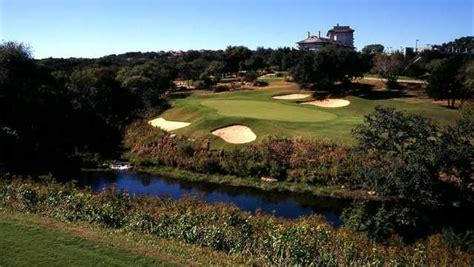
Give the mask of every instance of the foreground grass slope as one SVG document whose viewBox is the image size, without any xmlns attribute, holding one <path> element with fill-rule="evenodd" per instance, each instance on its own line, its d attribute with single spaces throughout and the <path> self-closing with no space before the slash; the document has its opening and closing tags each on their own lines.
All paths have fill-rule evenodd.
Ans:
<svg viewBox="0 0 474 267">
<path fill-rule="evenodd" d="M 337 108 L 325 108 L 299 104 L 302 100 L 275 100 L 271 96 L 301 92 L 297 84 L 275 79 L 267 87 L 234 92 L 212 93 L 204 91 L 197 91 L 184 98 L 176 98 L 172 101 L 174 107 L 168 110 L 162 115 L 165 119 L 192 122 L 190 126 L 180 129 L 178 133 L 188 135 L 196 138 L 203 137 L 210 138 L 212 147 L 231 147 L 233 146 L 210 134 L 215 129 L 233 124 L 243 124 L 251 128 L 257 134 L 257 142 L 271 135 L 293 138 L 297 137 L 323 139 L 328 139 L 345 144 L 350 144 L 354 141 L 351 136 L 351 129 L 362 122 L 365 115 L 373 111 L 377 105 L 394 107 L 398 110 L 419 114 L 433 119 L 443 125 L 449 124 L 455 121 L 459 116 L 458 111 L 450 110 L 428 101 L 413 101 L 419 98 L 412 97 L 400 98 L 388 98 L 381 93 L 368 96 L 363 95 L 345 97 L 352 103 L 348 106 Z"/>
<path fill-rule="evenodd" d="M 228 256 L 224 254 L 195 246 L 156 238 L 141 234 L 124 234 L 123 232 L 110 230 L 85 224 L 77 224 L 65 223 L 51 218 L 30 214 L 0 211 L 0 266 L 169 266 L 198 265 L 234 265 L 243 263 L 242 259 Z"/>
<path fill-rule="evenodd" d="M 20 223 L 0 218 L 0 266 L 109 266 L 151 265 L 163 264 L 166 262 L 159 262 L 143 256 L 124 251 L 123 249 L 112 247 L 52 229 L 45 228 L 38 225 Z"/>
</svg>

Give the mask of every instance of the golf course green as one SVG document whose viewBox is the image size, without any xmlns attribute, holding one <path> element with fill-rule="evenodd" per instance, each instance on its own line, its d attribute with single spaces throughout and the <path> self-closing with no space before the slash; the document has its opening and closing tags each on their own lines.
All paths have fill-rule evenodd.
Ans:
<svg viewBox="0 0 474 267">
<path fill-rule="evenodd" d="M 270 82 L 269 86 L 238 91 L 215 93 L 208 91 L 194 91 L 185 97 L 174 97 L 172 101 L 173 107 L 162 114 L 163 118 L 176 121 L 191 122 L 189 126 L 173 131 L 196 138 L 209 138 L 212 148 L 232 147 L 237 145 L 228 144 L 218 137 L 212 135 L 211 131 L 227 126 L 236 124 L 248 126 L 257 136 L 256 142 L 270 136 L 289 137 L 294 138 L 298 137 L 330 140 L 345 144 L 349 144 L 353 142 L 351 131 L 355 126 L 363 122 L 364 116 L 373 111 L 376 106 L 390 106 L 408 112 L 420 114 L 430 118 L 442 125 L 453 123 L 459 116 L 458 111 L 448 109 L 437 104 L 432 103 L 429 99 L 413 97 L 393 98 L 378 98 L 362 96 L 350 96 L 343 98 L 351 102 L 349 106 L 334 108 L 328 108 L 309 105 L 301 105 L 301 101 L 310 101 L 311 98 L 300 100 L 275 100 L 271 96 L 307 92 L 301 90 L 297 84 L 275 79 Z"/>
<path fill-rule="evenodd" d="M 289 122 L 319 122 L 328 120 L 337 119 L 336 115 L 328 112 L 312 109 L 296 108 L 292 106 L 283 104 L 276 102 L 270 102 L 247 100 L 207 100 L 200 103 L 203 105 L 216 110 L 218 114 L 228 117 L 238 117 L 280 121 Z"/>
</svg>

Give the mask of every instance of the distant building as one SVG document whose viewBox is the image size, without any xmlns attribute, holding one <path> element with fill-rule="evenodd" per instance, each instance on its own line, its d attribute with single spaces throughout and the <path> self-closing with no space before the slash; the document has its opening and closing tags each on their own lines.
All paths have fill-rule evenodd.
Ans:
<svg viewBox="0 0 474 267">
<path fill-rule="evenodd" d="M 351 26 L 339 26 L 339 24 L 337 24 L 337 25 L 332 28 L 334 29 L 329 30 L 327 34 L 327 37 L 332 41 L 347 47 L 354 47 L 354 38 L 353 36 L 354 30 L 349 27 Z"/>
<path fill-rule="evenodd" d="M 411 57 L 415 55 L 415 51 L 413 47 L 405 47 L 404 51 L 404 55 L 407 57 Z"/>
<path fill-rule="evenodd" d="M 474 55 L 474 37 L 465 37 L 458 39 L 459 40 L 464 40 L 464 42 L 458 41 L 458 44 L 454 43 L 457 41 L 456 39 L 454 42 L 447 43 L 449 44 L 437 45 L 427 44 L 426 46 L 422 47 L 418 47 L 417 51 L 414 52 L 416 53 L 429 52 L 437 52 L 443 54 L 448 54 L 453 55 L 459 54 Z"/>
<path fill-rule="evenodd" d="M 303 50 L 310 50 L 317 51 L 323 47 L 327 45 L 334 45 L 347 48 L 354 49 L 354 40 L 353 36 L 354 30 L 349 27 L 351 26 L 340 26 L 338 24 L 328 31 L 325 38 L 321 37 L 319 30 L 317 36 L 312 36 L 308 31 L 307 38 L 297 43 L 299 48 Z"/>
<path fill-rule="evenodd" d="M 312 36 L 309 31 L 307 34 L 307 38 L 297 43 L 299 47 L 299 49 L 306 50 L 318 50 L 325 46 L 333 43 L 332 41 L 326 38 L 322 38 L 320 35 L 320 32 L 318 32 L 318 36 Z"/>
</svg>

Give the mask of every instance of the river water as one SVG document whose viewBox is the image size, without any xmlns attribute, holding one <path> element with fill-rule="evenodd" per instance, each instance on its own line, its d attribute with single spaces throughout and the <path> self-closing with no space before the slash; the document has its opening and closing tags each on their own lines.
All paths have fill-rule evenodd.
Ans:
<svg viewBox="0 0 474 267">
<path fill-rule="evenodd" d="M 180 198 L 186 195 L 192 195 L 200 198 L 204 201 L 211 203 L 216 202 L 221 202 L 233 204 L 245 211 L 254 212 L 259 211 L 281 217 L 288 218 L 295 218 L 307 215 L 318 214 L 322 216 L 333 225 L 337 227 L 343 223 L 339 216 L 344 208 L 350 204 L 350 201 L 338 199 L 312 196 L 307 194 L 299 194 L 276 192 L 270 192 L 249 188 L 224 186 L 208 183 L 184 181 L 175 179 L 171 179 L 154 175 L 125 171 L 109 171 L 105 172 L 84 172 L 75 178 L 80 186 L 90 186 L 93 191 L 103 191 L 107 186 L 114 185 L 117 190 L 124 190 L 133 195 L 168 196 L 174 199 Z"/>
</svg>

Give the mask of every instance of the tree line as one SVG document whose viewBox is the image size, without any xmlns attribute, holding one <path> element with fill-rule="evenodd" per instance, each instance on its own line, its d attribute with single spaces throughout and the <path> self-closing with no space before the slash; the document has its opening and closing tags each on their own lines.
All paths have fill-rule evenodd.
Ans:
<svg viewBox="0 0 474 267">
<path fill-rule="evenodd" d="M 261 48 L 254 50 L 241 46 L 231 46 L 223 50 L 207 50 L 179 52 L 133 52 L 94 59 L 68 58 L 49 58 L 35 61 L 29 47 L 20 43 L 4 42 L 0 46 L 0 168 L 18 170 L 32 169 L 49 170 L 54 167 L 90 164 L 101 157 L 115 157 L 120 154 L 123 131 L 125 126 L 136 120 L 157 115 L 169 106 L 167 97 L 175 86 L 174 80 L 197 80 L 206 88 L 211 88 L 224 78 L 237 76 L 245 72 L 245 79 L 256 80 L 260 74 L 286 70 L 300 86 L 333 94 L 346 93 L 351 80 L 381 66 L 389 65 L 386 75 L 400 74 L 400 68 L 398 62 L 403 56 L 380 54 L 380 46 L 360 52 L 329 46 L 316 53 L 288 48 L 271 49 Z M 431 53 L 423 57 L 433 65 L 428 91 L 431 96 L 441 99 L 449 99 L 453 106 L 456 99 L 472 99 L 472 57 L 450 57 Z"/>
<path fill-rule="evenodd" d="M 225 50 L 212 51 L 208 50 L 180 52 L 172 52 L 128 53 L 120 55 L 111 55 L 96 59 L 83 59 L 79 58 L 61 59 L 49 58 L 41 60 L 34 60 L 29 46 L 11 41 L 0 44 L 0 169 L 19 171 L 48 171 L 61 167 L 65 169 L 94 162 L 101 157 L 117 157 L 120 153 L 123 128 L 134 120 L 158 114 L 168 107 L 168 94 L 173 89 L 175 80 L 217 80 L 228 75 L 236 75 L 239 71 L 276 70 L 292 68 L 296 63 L 296 50 L 288 48 L 274 50 L 260 48 L 254 51 L 244 47 L 229 47 Z M 248 76 L 256 80 L 256 74 Z"/>
</svg>

